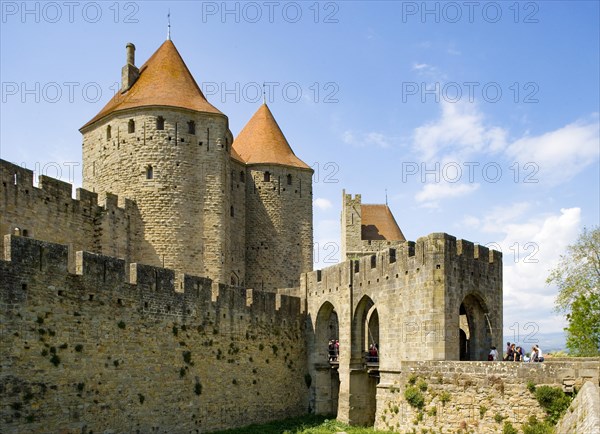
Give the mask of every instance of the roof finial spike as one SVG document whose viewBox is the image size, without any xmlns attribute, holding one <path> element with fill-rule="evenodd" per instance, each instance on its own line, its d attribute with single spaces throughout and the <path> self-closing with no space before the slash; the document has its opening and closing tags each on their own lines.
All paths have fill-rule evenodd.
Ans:
<svg viewBox="0 0 600 434">
<path fill-rule="evenodd" d="M 387 187 L 385 190 L 385 203 L 387 207 L 388 205 L 388 200 L 387 191 Z"/>
<path fill-rule="evenodd" d="M 168 27 L 167 40 L 171 40 L 171 32 L 170 15 L 170 10 L 169 8 L 167 17 L 168 19 Z"/>
<path fill-rule="evenodd" d="M 262 86 L 263 100 L 263 104 L 267 105 L 266 104 L 266 97 L 265 88 L 265 84 L 264 82 Z"/>
</svg>

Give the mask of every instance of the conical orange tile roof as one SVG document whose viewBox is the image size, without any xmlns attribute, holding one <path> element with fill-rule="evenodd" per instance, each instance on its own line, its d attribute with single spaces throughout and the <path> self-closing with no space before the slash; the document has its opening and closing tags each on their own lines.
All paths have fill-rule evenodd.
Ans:
<svg viewBox="0 0 600 434">
<path fill-rule="evenodd" d="M 231 149 L 230 156 L 235 160 L 241 163 L 244 163 L 245 165 L 245 162 L 232 146 Z"/>
<path fill-rule="evenodd" d="M 387 205 L 361 204 L 361 240 L 381 240 L 404 241 L 406 240 L 395 219 L 391 211 Z"/>
<path fill-rule="evenodd" d="M 278 125 L 270 110 L 266 104 L 262 104 L 233 142 L 233 148 L 247 164 L 274 164 L 309 169 L 311 168 L 295 155 L 289 144 Z"/>
<path fill-rule="evenodd" d="M 171 40 L 166 40 L 141 68 L 139 77 L 133 85 L 124 93 L 118 92 L 97 115 L 84 125 L 82 129 L 110 114 L 119 111 L 132 108 L 150 106 L 167 106 L 187 109 L 202 112 L 223 114 L 208 102 L 193 77 L 175 46 Z"/>
</svg>

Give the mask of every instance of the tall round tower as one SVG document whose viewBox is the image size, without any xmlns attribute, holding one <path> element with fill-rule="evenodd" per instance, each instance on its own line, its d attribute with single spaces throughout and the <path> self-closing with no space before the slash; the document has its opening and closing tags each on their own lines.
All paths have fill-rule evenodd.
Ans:
<svg viewBox="0 0 600 434">
<path fill-rule="evenodd" d="M 142 221 L 139 245 L 133 255 L 136 261 L 166 267 L 228 283 L 232 259 L 229 250 L 230 213 L 231 153 L 232 136 L 229 130 L 228 118 L 207 101 L 171 40 L 166 40 L 139 70 L 135 65 L 134 44 L 127 44 L 127 64 L 123 67 L 121 89 L 98 114 L 80 129 L 83 136 L 83 188 L 98 192 L 110 192 L 135 201 Z"/>
<path fill-rule="evenodd" d="M 271 290 L 278 288 L 298 286 L 301 273 L 312 270 L 313 261 L 312 216 L 312 169 L 295 155 L 267 105 L 263 103 L 243 129 L 233 143 L 233 148 L 246 163 L 247 176 L 246 191 L 246 286 L 253 288 Z"/>
</svg>

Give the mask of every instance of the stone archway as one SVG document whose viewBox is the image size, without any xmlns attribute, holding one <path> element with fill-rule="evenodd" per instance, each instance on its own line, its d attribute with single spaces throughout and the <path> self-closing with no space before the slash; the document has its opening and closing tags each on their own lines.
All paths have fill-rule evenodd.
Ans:
<svg viewBox="0 0 600 434">
<path fill-rule="evenodd" d="M 368 313 L 367 312 L 366 325 L 365 323 L 366 328 L 364 350 L 366 353 L 370 349 L 371 345 L 375 345 L 378 351 L 379 349 L 379 317 L 378 312 L 375 306 L 372 306 Z M 374 361 L 372 357 L 367 361 L 374 362 L 378 362 L 378 357 Z"/>
<path fill-rule="evenodd" d="M 348 393 L 349 401 L 347 420 L 352 425 L 372 426 L 375 420 L 376 404 L 376 397 L 378 378 L 369 374 L 369 367 L 365 357 L 368 346 L 375 339 L 379 339 L 379 316 L 374 301 L 365 294 L 358 303 L 352 319 L 351 346 L 349 378 L 348 385 L 349 389 Z M 376 343 L 383 345 L 380 341 Z"/>
<path fill-rule="evenodd" d="M 352 325 L 351 361 L 351 364 L 362 364 L 364 360 L 364 354 L 369 345 L 365 346 L 368 341 L 369 335 L 368 324 L 369 314 L 374 308 L 374 303 L 370 297 L 366 295 L 364 295 L 357 305 L 353 316 Z"/>
<path fill-rule="evenodd" d="M 336 415 L 338 406 L 340 381 L 337 365 L 338 361 L 336 353 L 335 360 L 331 360 L 329 345 L 330 340 L 339 340 L 339 323 L 336 311 L 333 305 L 329 302 L 325 302 L 319 309 L 316 320 L 314 348 L 313 350 L 314 386 L 315 393 L 314 410 L 316 414 Z"/>
<path fill-rule="evenodd" d="M 470 293 L 464 297 L 459 309 L 459 348 L 460 360 L 481 361 L 486 360 L 491 346 L 493 345 L 493 337 L 490 322 L 488 317 L 489 313 L 485 302 L 482 297 L 475 293 Z"/>
<path fill-rule="evenodd" d="M 459 341 L 460 345 L 459 352 L 459 360 L 464 361 L 469 360 L 469 348 L 468 346 L 469 340 L 465 331 L 462 327 L 459 330 Z"/>
</svg>

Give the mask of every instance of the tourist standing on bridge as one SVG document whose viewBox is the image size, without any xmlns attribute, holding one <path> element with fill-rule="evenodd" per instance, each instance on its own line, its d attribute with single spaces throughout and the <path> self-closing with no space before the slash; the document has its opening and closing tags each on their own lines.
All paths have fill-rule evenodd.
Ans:
<svg viewBox="0 0 600 434">
<path fill-rule="evenodd" d="M 368 357 L 368 362 L 378 362 L 378 350 L 376 344 L 371 344 L 369 348 Z"/>
<path fill-rule="evenodd" d="M 331 362 L 336 360 L 336 353 L 335 342 L 334 340 L 330 340 L 328 345 L 329 361 Z"/>
</svg>

